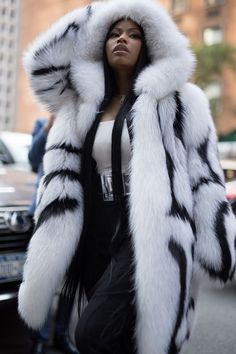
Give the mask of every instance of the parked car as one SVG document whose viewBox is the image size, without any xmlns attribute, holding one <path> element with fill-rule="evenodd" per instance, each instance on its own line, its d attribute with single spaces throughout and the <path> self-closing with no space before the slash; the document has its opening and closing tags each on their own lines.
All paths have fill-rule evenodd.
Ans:
<svg viewBox="0 0 236 354">
<path fill-rule="evenodd" d="M 221 159 L 236 159 L 236 142 L 234 141 L 230 141 L 226 142 L 218 142 L 218 146 L 219 154 Z"/>
<path fill-rule="evenodd" d="M 225 177 L 226 185 L 226 193 L 227 197 L 231 204 L 233 210 L 236 215 L 236 159 L 222 159 L 221 161 L 221 165 L 223 169 Z"/>
<path fill-rule="evenodd" d="M 30 134 L 25 134 L 6 132 L 0 133 L 0 318 L 5 320 L 0 322 L 0 353 L 8 353 L 9 346 L 17 346 L 17 353 L 27 353 L 27 342 L 29 338 L 28 332 L 24 326 L 17 313 L 17 296 L 18 288 L 22 278 L 23 265 L 25 261 L 26 249 L 31 235 L 32 229 L 31 222 L 27 215 L 27 211 L 32 197 L 36 176 L 31 172 L 27 157 L 31 139 Z"/>
<path fill-rule="evenodd" d="M 28 151 L 31 144 L 32 138 L 30 134 L 11 132 L 3 131 L 5 132 L 0 132 L 0 161 L 4 164 L 21 170 L 24 169 L 30 171 L 30 166 L 28 160 Z"/>
<path fill-rule="evenodd" d="M 227 197 L 231 204 L 233 210 L 236 216 L 236 179 L 228 182 L 226 182 L 226 189 Z"/>
</svg>

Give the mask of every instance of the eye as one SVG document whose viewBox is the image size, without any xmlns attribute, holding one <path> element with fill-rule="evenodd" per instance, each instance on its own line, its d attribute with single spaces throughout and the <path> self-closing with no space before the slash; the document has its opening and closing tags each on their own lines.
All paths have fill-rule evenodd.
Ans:
<svg viewBox="0 0 236 354">
<path fill-rule="evenodd" d="M 119 37 L 119 33 L 117 32 L 111 32 L 108 36 L 108 38 L 114 38 Z"/>
<path fill-rule="evenodd" d="M 131 33 L 130 36 L 130 38 L 136 39 L 140 39 L 141 41 L 141 34 L 137 33 Z"/>
</svg>

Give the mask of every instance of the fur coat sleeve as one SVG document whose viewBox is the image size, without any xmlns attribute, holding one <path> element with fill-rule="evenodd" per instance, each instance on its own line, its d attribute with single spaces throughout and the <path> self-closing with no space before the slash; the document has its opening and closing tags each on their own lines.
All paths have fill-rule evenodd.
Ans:
<svg viewBox="0 0 236 354">
<path fill-rule="evenodd" d="M 191 189 L 192 189 L 194 204 L 194 215 L 196 236 L 195 259 L 196 268 L 198 274 L 206 275 L 213 280 L 224 282 L 233 277 L 235 266 L 236 224 L 236 219 L 226 198 L 223 172 L 218 158 L 217 141 L 215 129 L 211 116 L 207 99 L 201 90 L 197 87 L 191 84 L 187 84 L 183 94 L 183 98 L 192 103 L 186 108 L 187 117 L 186 122 L 187 127 L 185 139 L 188 147 L 188 167 Z"/>
</svg>

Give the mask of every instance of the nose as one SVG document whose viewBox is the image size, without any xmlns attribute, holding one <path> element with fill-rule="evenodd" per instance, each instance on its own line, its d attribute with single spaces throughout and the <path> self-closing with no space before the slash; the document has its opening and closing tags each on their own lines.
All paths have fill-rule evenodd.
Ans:
<svg viewBox="0 0 236 354">
<path fill-rule="evenodd" d="M 127 42 L 127 36 L 125 32 L 121 34 L 120 35 L 117 41 L 119 43 Z"/>
</svg>

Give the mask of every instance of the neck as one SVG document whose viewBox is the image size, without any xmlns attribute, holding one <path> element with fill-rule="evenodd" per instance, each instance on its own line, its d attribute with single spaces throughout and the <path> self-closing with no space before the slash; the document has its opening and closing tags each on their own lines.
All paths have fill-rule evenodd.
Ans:
<svg viewBox="0 0 236 354">
<path fill-rule="evenodd" d="M 122 71 L 116 71 L 115 74 L 117 89 L 117 94 L 121 96 L 126 95 L 128 91 L 130 83 L 132 76 L 132 72 Z"/>
</svg>

